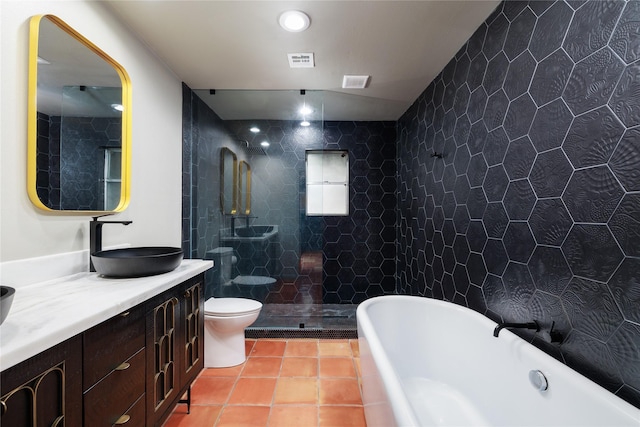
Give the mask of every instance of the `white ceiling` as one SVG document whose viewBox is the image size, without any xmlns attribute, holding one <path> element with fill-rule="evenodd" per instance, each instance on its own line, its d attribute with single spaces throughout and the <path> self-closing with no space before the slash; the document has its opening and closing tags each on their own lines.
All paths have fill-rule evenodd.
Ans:
<svg viewBox="0 0 640 427">
<path fill-rule="evenodd" d="M 300 89 L 329 91 L 324 94 L 324 120 L 397 120 L 417 98 L 500 2 L 496 0 L 404 1 L 222 1 L 204 0 L 196 1 L 106 0 L 109 6 L 180 79 L 193 89 L 293 90 L 292 94 L 299 94 Z M 278 26 L 278 17 L 284 10 L 300 9 L 311 17 L 311 27 L 303 33 L 287 33 Z M 341 86 L 343 74 L 372 75 L 368 87 L 361 90 L 342 90 Z M 286 53 L 308 53 L 315 53 L 315 68 L 290 69 Z M 271 116 L 279 108 L 267 103 Z M 215 111 L 224 118 L 226 113 L 217 106 Z M 237 119 L 238 104 L 234 108 Z M 246 95 L 241 102 L 247 103 Z"/>
</svg>

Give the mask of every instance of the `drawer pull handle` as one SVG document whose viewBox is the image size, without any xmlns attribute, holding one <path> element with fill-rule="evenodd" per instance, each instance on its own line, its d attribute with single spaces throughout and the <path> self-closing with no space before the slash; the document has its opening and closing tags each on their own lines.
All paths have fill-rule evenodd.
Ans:
<svg viewBox="0 0 640 427">
<path fill-rule="evenodd" d="M 6 404 L 5 401 L 0 401 L 0 415 L 4 415 L 7 411 L 7 409 L 8 409 Z"/>
<path fill-rule="evenodd" d="M 123 371 L 129 368 L 130 367 L 130 363 L 124 362 L 123 363 L 116 367 L 115 370 L 118 371 Z"/>
<path fill-rule="evenodd" d="M 130 311 L 126 311 L 126 312 L 120 314 L 121 317 L 127 317 L 130 313 Z"/>
<path fill-rule="evenodd" d="M 130 416 L 125 414 L 126 415 L 123 415 L 116 420 L 114 424 L 117 425 L 121 425 L 125 424 L 130 420 Z"/>
<path fill-rule="evenodd" d="M 191 294 L 191 291 L 189 290 L 187 290 L 184 295 L 185 298 L 189 298 Z"/>
</svg>

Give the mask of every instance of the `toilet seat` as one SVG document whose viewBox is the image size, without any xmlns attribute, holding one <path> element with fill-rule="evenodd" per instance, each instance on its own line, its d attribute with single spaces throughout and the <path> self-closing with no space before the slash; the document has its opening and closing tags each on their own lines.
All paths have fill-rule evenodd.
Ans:
<svg viewBox="0 0 640 427">
<path fill-rule="evenodd" d="M 248 315 L 256 313 L 260 311 L 262 307 L 262 303 L 254 300 L 242 298 L 211 298 L 205 301 L 204 308 L 205 316 L 207 315 L 221 317 L 234 317 Z"/>
</svg>

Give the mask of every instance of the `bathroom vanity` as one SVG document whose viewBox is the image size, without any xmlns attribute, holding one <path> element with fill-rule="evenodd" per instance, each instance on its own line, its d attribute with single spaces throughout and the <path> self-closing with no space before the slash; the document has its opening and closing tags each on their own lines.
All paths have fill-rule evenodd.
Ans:
<svg viewBox="0 0 640 427">
<path fill-rule="evenodd" d="M 160 426 L 188 390 L 203 366 L 204 300 L 204 272 L 213 265 L 210 261 L 184 260 L 176 270 L 162 275 L 131 279 L 108 279 L 93 273 L 83 273 L 18 288 L 9 316 L 0 328 L 0 351 L 1 425 L 101 426 L 123 425 L 130 426 Z"/>
</svg>

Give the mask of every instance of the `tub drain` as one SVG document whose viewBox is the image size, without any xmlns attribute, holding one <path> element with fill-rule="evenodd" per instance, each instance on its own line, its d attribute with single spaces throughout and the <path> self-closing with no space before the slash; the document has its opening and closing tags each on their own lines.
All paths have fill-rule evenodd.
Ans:
<svg viewBox="0 0 640 427">
<path fill-rule="evenodd" d="M 531 383 L 538 391 L 542 392 L 546 392 L 548 389 L 548 382 L 544 374 L 539 370 L 531 370 L 529 373 L 529 379 Z"/>
</svg>

